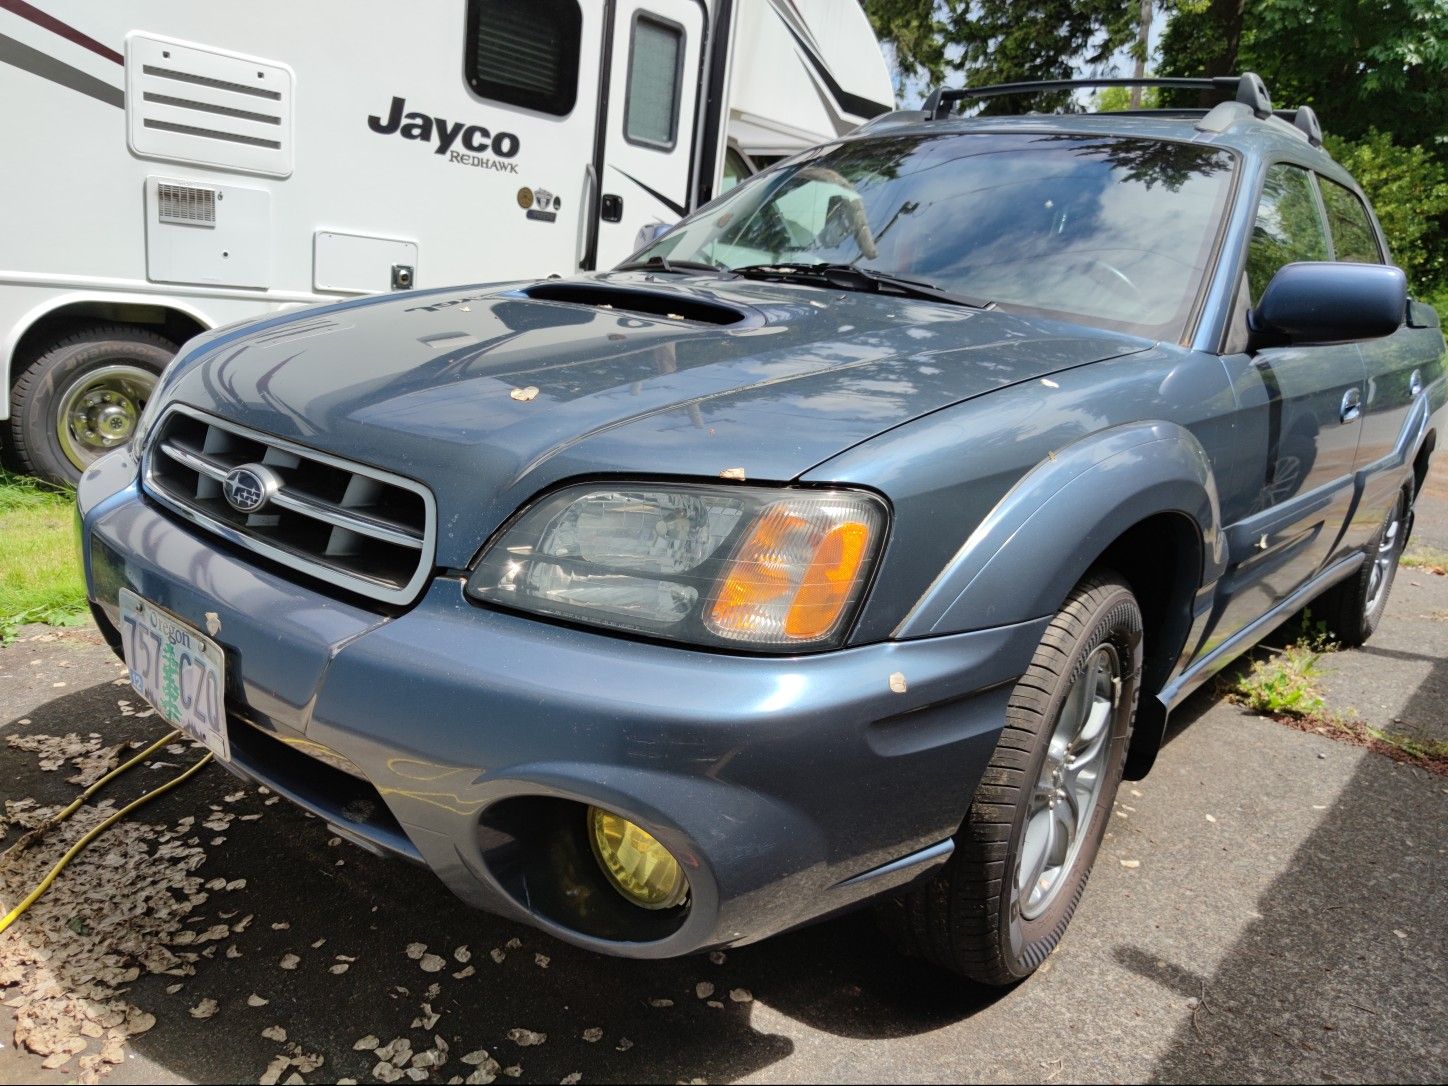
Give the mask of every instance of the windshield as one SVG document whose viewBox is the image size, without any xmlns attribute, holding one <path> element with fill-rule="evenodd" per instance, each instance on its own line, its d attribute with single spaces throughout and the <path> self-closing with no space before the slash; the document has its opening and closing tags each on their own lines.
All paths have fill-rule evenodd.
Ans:
<svg viewBox="0 0 1448 1086">
<path fill-rule="evenodd" d="M 630 260 L 698 261 L 730 269 L 763 264 L 845 264 L 899 276 L 1003 306 L 1166 339 L 1180 339 L 1205 270 L 1230 189 L 1233 158 L 1223 150 L 1163 141 L 1054 134 L 958 133 L 880 137 L 827 146 L 753 178 L 720 198 Z"/>
</svg>

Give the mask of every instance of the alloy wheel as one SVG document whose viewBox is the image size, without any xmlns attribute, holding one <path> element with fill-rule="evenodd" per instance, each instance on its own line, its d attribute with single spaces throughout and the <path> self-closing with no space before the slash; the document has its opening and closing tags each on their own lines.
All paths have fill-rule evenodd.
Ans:
<svg viewBox="0 0 1448 1086">
<path fill-rule="evenodd" d="M 1065 883 L 1080 850 L 1105 783 L 1111 732 L 1120 683 L 1121 665 L 1116 648 L 1108 643 L 1095 648 L 1066 696 L 1030 800 L 1016 877 L 1016 888 L 1021 916 L 1030 921 L 1048 909 Z"/>
</svg>

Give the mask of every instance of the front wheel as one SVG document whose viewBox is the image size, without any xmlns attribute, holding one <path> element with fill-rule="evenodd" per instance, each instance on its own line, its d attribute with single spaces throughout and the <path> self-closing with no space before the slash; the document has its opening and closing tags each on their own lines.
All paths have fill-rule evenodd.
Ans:
<svg viewBox="0 0 1448 1086">
<path fill-rule="evenodd" d="M 75 486 L 86 467 L 99 456 L 128 442 L 160 375 L 176 351 L 176 345 L 154 333 L 133 326 L 97 324 L 75 331 L 44 348 L 18 375 L 11 392 L 10 442 L 19 470 L 58 483 Z"/>
<path fill-rule="evenodd" d="M 1116 575 L 1106 571 L 1091 574 L 1076 587 L 1049 627 L 1009 701 L 1004 728 L 956 840 L 952 857 L 936 876 L 882 907 L 884 924 L 904 950 L 979 982 L 999 985 L 1017 982 L 1035 970 L 1059 942 L 1079 901 L 1108 822 L 1124 762 L 1139 690 L 1143 631 L 1140 609 L 1128 585 Z"/>
</svg>

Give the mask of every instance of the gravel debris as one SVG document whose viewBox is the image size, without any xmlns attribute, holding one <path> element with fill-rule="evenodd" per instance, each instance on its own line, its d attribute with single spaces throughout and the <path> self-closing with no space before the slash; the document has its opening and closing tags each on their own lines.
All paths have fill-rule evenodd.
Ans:
<svg viewBox="0 0 1448 1086">
<path fill-rule="evenodd" d="M 284 970 L 295 970 L 300 963 L 300 957 L 293 953 L 286 953 L 280 960 L 279 967 Z"/>
<path fill-rule="evenodd" d="M 547 1040 L 547 1034 L 524 1029 L 515 1028 L 508 1031 L 507 1038 L 521 1047 L 529 1047 L 541 1045 Z"/>
</svg>

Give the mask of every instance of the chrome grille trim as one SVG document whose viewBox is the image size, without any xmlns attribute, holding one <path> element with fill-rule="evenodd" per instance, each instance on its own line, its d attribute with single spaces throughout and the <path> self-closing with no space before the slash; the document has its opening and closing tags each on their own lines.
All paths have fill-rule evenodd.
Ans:
<svg viewBox="0 0 1448 1086">
<path fill-rule="evenodd" d="M 435 501 L 429 489 L 414 481 L 370 466 L 332 456 L 183 405 L 171 405 L 152 430 L 143 457 L 143 485 L 147 494 L 185 519 L 233 543 L 324 582 L 390 604 L 411 603 L 432 574 L 436 527 Z M 248 463 L 261 463 L 283 480 L 266 507 L 250 515 L 237 512 L 222 499 L 221 484 L 231 470 Z"/>
</svg>

